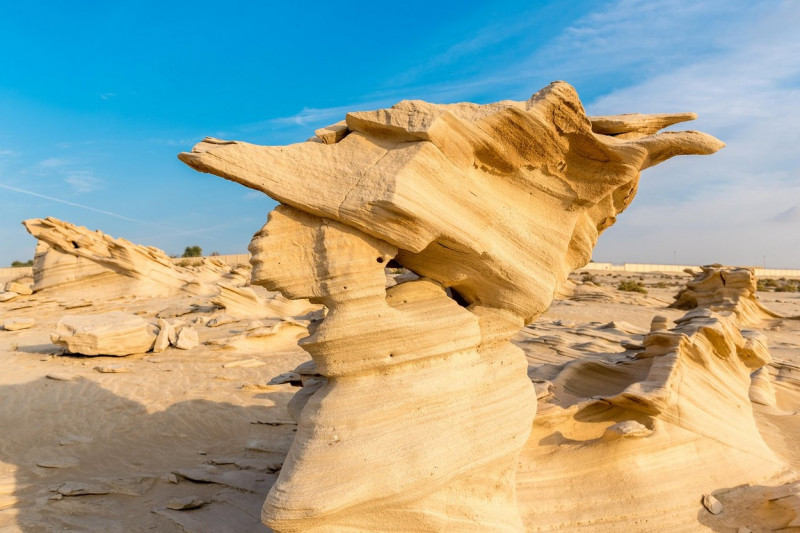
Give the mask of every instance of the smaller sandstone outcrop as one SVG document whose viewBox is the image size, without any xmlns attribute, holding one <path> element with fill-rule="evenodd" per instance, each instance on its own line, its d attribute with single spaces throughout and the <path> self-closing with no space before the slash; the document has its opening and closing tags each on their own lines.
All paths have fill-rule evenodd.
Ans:
<svg viewBox="0 0 800 533">
<path fill-rule="evenodd" d="M 10 281 L 5 284 L 5 292 L 14 292 L 20 295 L 31 295 L 33 291 L 30 284 L 23 283 L 15 280 L 16 281 Z"/>
<path fill-rule="evenodd" d="M 179 330 L 177 334 L 177 341 L 174 346 L 185 351 L 195 347 L 199 344 L 199 338 L 196 330 L 190 327 L 185 326 Z"/>
<path fill-rule="evenodd" d="M 675 301 L 668 307 L 686 310 L 698 308 L 705 308 L 726 314 L 734 314 L 741 325 L 755 325 L 766 319 L 783 317 L 768 309 L 759 302 L 756 295 L 757 287 L 757 279 L 753 269 L 741 267 L 729 267 L 718 264 L 702 266 L 700 273 L 691 272 L 696 276 L 675 296 Z"/>
<path fill-rule="evenodd" d="M 55 344 L 63 346 L 71 353 L 77 353 L 85 355 L 98 355 L 121 356 L 147 352 L 152 348 L 157 336 L 155 327 L 145 319 L 136 315 L 115 311 L 104 314 L 79 316 L 73 315 L 64 316 L 58 323 L 56 330 L 51 336 L 51 341 Z"/>
<path fill-rule="evenodd" d="M 273 317 L 298 316 L 319 309 L 319 305 L 312 304 L 305 300 L 289 300 L 279 293 L 267 291 L 261 287 L 238 287 L 222 283 L 219 286 L 219 294 L 212 298 L 211 302 L 220 308 L 224 308 L 227 314 L 239 317 Z"/>
</svg>

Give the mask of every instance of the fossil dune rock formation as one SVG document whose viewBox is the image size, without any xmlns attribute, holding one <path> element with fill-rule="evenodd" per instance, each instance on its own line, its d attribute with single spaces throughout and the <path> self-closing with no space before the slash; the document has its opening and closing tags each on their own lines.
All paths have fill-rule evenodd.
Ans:
<svg viewBox="0 0 800 533">
<path fill-rule="evenodd" d="M 701 272 L 695 273 L 695 277 L 687 283 L 686 287 L 678 293 L 670 307 L 687 310 L 700 307 L 727 314 L 733 313 L 741 325 L 756 325 L 767 319 L 781 318 L 781 316 L 762 305 L 756 297 L 757 281 L 753 269 L 742 267 L 726 267 L 719 264 L 715 264 L 701 267 Z"/>
<path fill-rule="evenodd" d="M 212 303 L 238 316 L 267 317 L 278 317 L 302 315 L 317 308 L 306 301 L 290 301 L 278 293 L 242 286 L 248 279 L 242 277 L 241 272 L 211 258 L 205 258 L 195 266 L 188 268 L 177 265 L 160 249 L 131 243 L 125 239 L 112 237 L 99 231 L 92 231 L 51 217 L 23 221 L 24 226 L 38 241 L 33 267 L 34 277 L 33 291 L 50 291 L 66 298 L 77 297 L 89 301 L 135 295 L 141 297 L 162 297 L 174 295 L 191 295 L 210 296 Z"/>
<path fill-rule="evenodd" d="M 724 144 L 698 131 L 655 133 L 692 115 L 626 115 L 588 118 L 572 86 L 557 81 L 523 102 L 439 105 L 406 100 L 388 109 L 347 114 L 345 122 L 321 130 L 310 141 L 278 148 L 208 138 L 178 158 L 191 166 L 261 191 L 282 203 L 252 240 L 253 283 L 326 306 L 327 314 L 300 343 L 327 381 L 313 394 L 304 396 L 297 435 L 279 477 L 265 501 L 262 519 L 277 531 L 519 531 L 535 526 L 536 518 L 521 517 L 517 497 L 516 463 L 529 435 L 536 408 L 536 393 L 527 375 L 524 354 L 508 340 L 547 308 L 572 270 L 587 263 L 599 234 L 614 223 L 636 194 L 640 171 L 676 155 L 713 153 Z M 386 289 L 384 267 L 392 260 L 421 276 Z M 621 426 L 608 435 L 646 434 L 654 428 Z"/>
<path fill-rule="evenodd" d="M 162 251 L 153 247 L 137 245 L 121 238 L 114 238 L 99 231 L 93 231 L 50 217 L 43 219 L 31 219 L 23 222 L 25 227 L 38 241 L 34 262 L 34 291 L 38 292 L 56 288 L 60 294 L 79 292 L 85 297 L 90 297 L 93 293 L 106 298 L 135 294 L 143 296 L 162 296 L 177 293 L 181 291 L 202 292 L 198 278 L 187 269 L 174 265 L 171 259 Z"/>
<path fill-rule="evenodd" d="M 740 329 L 734 314 L 725 316 L 701 307 L 688 312 L 672 329 L 656 329 L 644 338 L 644 351 L 580 359 L 566 365 L 555 375 L 546 376 L 552 383 L 552 397 L 540 405 L 531 437 L 521 456 L 517 490 L 524 518 L 542 531 L 616 531 L 632 529 L 662 531 L 695 530 L 700 496 L 721 488 L 760 482 L 783 473 L 787 465 L 767 446 L 757 428 L 750 399 L 751 374 L 771 362 L 765 336 L 754 331 Z M 566 500 L 581 505 L 563 505 Z M 598 490 L 599 481 L 606 489 Z"/>
</svg>

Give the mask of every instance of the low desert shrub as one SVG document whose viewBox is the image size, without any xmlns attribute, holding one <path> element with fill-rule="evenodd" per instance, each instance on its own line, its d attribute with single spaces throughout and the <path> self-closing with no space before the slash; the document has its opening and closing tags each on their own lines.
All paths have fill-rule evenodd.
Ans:
<svg viewBox="0 0 800 533">
<path fill-rule="evenodd" d="M 621 291 L 637 292 L 643 294 L 647 294 L 647 291 L 643 284 L 639 281 L 628 280 L 624 280 L 619 282 L 617 289 Z"/>
</svg>

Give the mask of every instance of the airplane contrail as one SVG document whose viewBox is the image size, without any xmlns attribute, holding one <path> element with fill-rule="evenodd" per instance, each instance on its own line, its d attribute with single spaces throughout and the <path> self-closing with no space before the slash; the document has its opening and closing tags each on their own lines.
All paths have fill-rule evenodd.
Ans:
<svg viewBox="0 0 800 533">
<path fill-rule="evenodd" d="M 193 232 L 178 229 L 152 222 L 132 218 L 116 213 L 57 198 L 0 183 L 0 188 L 2 188 L 16 192 L 29 195 L 83 209 L 114 217 L 131 222 L 147 224 L 183 234 L 189 234 Z"/>
</svg>

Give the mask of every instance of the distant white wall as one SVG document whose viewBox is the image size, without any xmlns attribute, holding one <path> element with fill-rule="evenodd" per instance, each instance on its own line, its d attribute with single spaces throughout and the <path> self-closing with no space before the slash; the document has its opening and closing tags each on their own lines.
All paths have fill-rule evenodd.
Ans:
<svg viewBox="0 0 800 533">
<path fill-rule="evenodd" d="M 191 263 L 194 262 L 199 262 L 205 258 L 217 260 L 234 267 L 240 264 L 249 265 L 250 254 L 233 254 L 229 255 L 210 256 L 191 258 L 184 258 L 180 257 L 172 258 L 173 263 L 178 264 L 184 261 Z"/>
<path fill-rule="evenodd" d="M 669 265 L 628 263 L 622 264 L 603 263 L 593 262 L 577 271 L 606 271 L 640 273 L 655 272 L 683 272 L 685 268 L 699 269 L 698 265 Z M 758 267 L 753 269 L 758 278 L 766 277 L 800 277 L 800 269 L 766 269 Z M 26 275 L 32 275 L 32 267 L 18 267 L 16 268 L 0 268 L 0 282 L 5 282 Z M 240 264 L 249 265 L 250 254 L 233 254 L 209 257 L 231 266 L 236 266 Z M 199 261 L 203 258 L 172 258 L 173 262 L 177 264 L 183 261 Z"/>
<path fill-rule="evenodd" d="M 0 282 L 5 282 L 27 275 L 32 275 L 33 267 L 8 267 L 6 268 L 0 268 Z M 0 290 L 2 290 L 1 286 Z"/>
<path fill-rule="evenodd" d="M 643 264 L 627 263 L 623 264 L 601 263 L 592 262 L 577 271 L 606 271 L 638 273 L 657 272 L 683 272 L 685 268 L 690 268 L 699 271 L 700 267 L 696 265 L 677 265 L 655 264 Z M 800 269 L 767 269 L 755 267 L 754 272 L 757 277 L 800 277 Z"/>
</svg>

